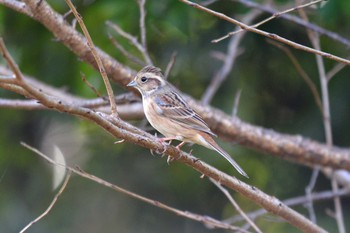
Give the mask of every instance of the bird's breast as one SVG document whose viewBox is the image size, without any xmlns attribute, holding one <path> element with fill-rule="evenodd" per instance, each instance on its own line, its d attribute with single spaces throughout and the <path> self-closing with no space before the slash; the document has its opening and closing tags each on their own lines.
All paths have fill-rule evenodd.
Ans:
<svg viewBox="0 0 350 233">
<path fill-rule="evenodd" d="M 148 98 L 143 100 L 144 110 L 145 115 L 147 119 L 152 126 L 154 128 L 162 134 L 167 137 L 176 137 L 180 131 L 176 125 L 176 124 L 172 123 L 171 120 L 164 116 L 162 111 L 160 107 L 155 104 L 150 98 Z M 181 138 L 178 139 L 181 140 Z"/>
</svg>

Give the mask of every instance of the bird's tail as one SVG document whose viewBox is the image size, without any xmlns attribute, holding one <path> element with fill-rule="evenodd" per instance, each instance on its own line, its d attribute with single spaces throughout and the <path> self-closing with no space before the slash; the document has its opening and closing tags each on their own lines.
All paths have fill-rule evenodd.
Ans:
<svg viewBox="0 0 350 233">
<path fill-rule="evenodd" d="M 226 159 L 239 173 L 247 178 L 249 178 L 249 177 L 246 173 L 235 161 L 229 154 L 225 151 L 210 137 L 211 140 L 206 140 L 208 143 L 210 147 L 210 149 L 212 149 L 216 151 Z"/>
</svg>

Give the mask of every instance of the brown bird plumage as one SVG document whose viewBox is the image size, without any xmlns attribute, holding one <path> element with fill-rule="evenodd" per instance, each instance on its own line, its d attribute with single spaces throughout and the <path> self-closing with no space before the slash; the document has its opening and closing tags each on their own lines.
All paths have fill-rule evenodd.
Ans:
<svg viewBox="0 0 350 233">
<path fill-rule="evenodd" d="M 221 148 L 214 140 L 211 136 L 216 136 L 210 129 L 203 119 L 191 108 L 169 83 L 164 79 L 160 69 L 153 66 L 146 66 L 135 76 L 134 80 L 130 82 L 127 86 L 134 87 L 139 90 L 142 95 L 143 101 L 143 106 L 146 117 L 150 123 L 154 128 L 166 137 L 159 140 L 164 141 L 176 140 L 183 141 L 176 147 L 179 148 L 187 142 L 191 143 L 195 143 L 216 151 L 223 156 L 226 160 L 230 162 L 235 169 L 242 175 L 248 178 L 248 176 L 240 166 L 232 159 L 230 155 Z"/>
</svg>

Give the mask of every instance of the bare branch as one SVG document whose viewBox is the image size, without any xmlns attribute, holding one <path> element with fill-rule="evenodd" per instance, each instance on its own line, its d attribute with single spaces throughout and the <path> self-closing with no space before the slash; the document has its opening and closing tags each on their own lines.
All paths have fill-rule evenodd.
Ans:
<svg viewBox="0 0 350 233">
<path fill-rule="evenodd" d="M 270 40 L 267 42 L 275 46 L 285 52 L 289 59 L 290 59 L 292 63 L 295 67 L 297 71 L 305 82 L 309 88 L 311 92 L 312 93 L 316 104 L 319 108 L 321 113 L 323 113 L 323 110 L 322 101 L 316 86 L 309 76 L 302 67 L 298 60 L 297 59 L 292 53 L 289 48 L 274 41 Z"/>
<path fill-rule="evenodd" d="M 91 89 L 96 96 L 102 98 L 101 94 L 97 91 L 97 90 L 86 78 L 85 74 L 82 72 L 80 72 L 81 77 L 83 82 Z"/>
<path fill-rule="evenodd" d="M 336 64 L 330 71 L 328 71 L 326 75 L 328 83 L 338 72 L 340 72 L 344 67 L 345 69 L 346 65 L 341 63 Z M 347 59 L 350 59 L 350 57 L 347 57 Z"/>
<path fill-rule="evenodd" d="M 220 69 L 215 75 L 212 80 L 202 97 L 202 103 L 206 105 L 211 102 L 212 99 L 222 83 L 223 83 L 231 71 L 234 65 L 236 59 L 238 55 L 237 50 L 238 52 L 238 47 L 245 34 L 246 33 L 242 33 L 242 34 L 232 38 L 228 46 L 228 51 L 225 57 L 224 63 Z M 252 11 L 252 12 L 248 14 L 244 17 L 242 21 L 245 23 L 250 24 L 260 13 L 256 11 Z"/>
<path fill-rule="evenodd" d="M 228 191 L 228 190 L 223 187 L 222 187 L 220 183 L 210 178 L 209 180 L 216 185 L 216 187 L 224 193 L 224 194 L 229 200 L 233 206 L 237 211 L 247 222 L 256 232 L 261 233 L 263 232 L 258 228 L 258 227 L 244 212 L 233 198 Z"/>
<path fill-rule="evenodd" d="M 68 172 L 64 181 L 61 187 L 57 193 L 54 197 L 52 201 L 48 207 L 42 214 L 32 221 L 19 232 L 22 233 L 23 233 L 28 230 L 31 226 L 39 221 L 48 214 L 56 203 L 58 199 L 61 195 L 65 189 L 67 185 L 70 178 L 70 172 Z M 21 143 L 23 146 L 35 152 L 35 149 L 27 145 L 28 144 Z"/>
<path fill-rule="evenodd" d="M 3 38 L 0 38 L 0 45 L 2 53 L 3 56 L 10 68 L 10 69 L 14 72 L 15 78 L 17 81 L 17 83 L 23 81 L 23 76 L 21 72 L 18 67 L 17 63 L 15 63 L 15 62 L 10 55 L 6 49 L 6 47 L 4 43 Z M 13 79 L 8 80 L 9 81 Z M 5 79 L 4 81 L 6 81 Z"/>
<path fill-rule="evenodd" d="M 37 100 L 11 100 L 0 98 L 0 108 L 12 108 L 16 109 L 33 110 L 41 109 L 45 108 L 46 110 L 46 107 L 40 104 L 39 104 Z"/>
<path fill-rule="evenodd" d="M 310 201 L 319 201 L 331 199 L 337 196 L 338 197 L 345 196 L 349 195 L 349 191 L 346 187 L 342 189 L 338 190 L 338 192 L 334 192 L 333 190 L 320 192 L 316 193 L 312 193 L 311 196 L 307 197 L 308 196 L 302 196 L 290 198 L 283 201 L 283 203 L 291 207 L 291 206 L 302 205 L 309 202 Z M 255 211 L 254 211 L 247 214 L 250 218 L 255 219 L 260 216 L 268 212 L 264 209 L 260 209 Z M 229 223 L 235 223 L 244 219 L 242 217 L 241 215 L 237 215 L 235 216 L 230 218 L 226 220 L 225 221 Z"/>
<path fill-rule="evenodd" d="M 38 155 L 46 161 L 55 166 L 59 166 L 63 167 L 69 171 L 80 176 L 81 177 L 92 181 L 114 190 L 141 201 L 165 210 L 176 214 L 177 215 L 196 221 L 201 222 L 211 227 L 233 230 L 237 230 L 241 232 L 247 232 L 247 231 L 231 225 L 222 222 L 213 218 L 192 213 L 188 211 L 182 211 L 157 201 L 140 195 L 120 187 L 114 184 L 108 182 L 102 179 L 91 174 L 84 172 L 81 168 L 77 169 L 57 162 L 53 160 L 35 148 L 32 147 L 21 141 L 21 145 L 32 151 Z M 67 183 L 70 176 L 68 172 L 66 179 L 59 192 L 55 197 L 54 202 L 50 204 L 49 211 L 57 200 L 58 196 L 62 193 Z M 32 223 L 26 227 L 26 229 L 30 227 Z M 40 215 L 40 219 L 38 218 L 39 221 L 42 217 Z"/>
<path fill-rule="evenodd" d="M 271 17 L 265 19 L 249 27 L 256 28 L 280 16 L 296 10 L 300 9 L 316 4 L 326 0 L 316 0 L 305 4 L 301 5 L 279 12 L 274 13 Z M 231 32 L 224 36 L 214 40 L 211 42 L 217 43 L 229 37 L 239 33 L 246 30 L 242 29 L 236 30 L 238 31 Z M 247 22 L 246 24 L 248 24 Z"/>
<path fill-rule="evenodd" d="M 319 174 L 320 169 L 318 168 L 314 168 L 309 183 L 305 189 L 306 197 L 308 200 L 308 202 L 304 205 L 308 211 L 309 212 L 310 220 L 314 223 L 316 223 L 316 215 L 314 210 L 312 196 L 312 192 L 316 184 L 317 179 Z"/>
<path fill-rule="evenodd" d="M 111 28 L 124 38 L 128 40 L 135 48 L 139 50 L 139 51 L 142 55 L 146 63 L 151 64 L 152 64 L 150 59 L 146 50 L 143 46 L 143 45 L 138 42 L 137 38 L 126 32 L 116 24 L 112 23 L 111 21 L 107 21 L 106 24 L 108 26 Z"/>
<path fill-rule="evenodd" d="M 23 1 L 13 0 L 0 0 L 0 4 L 1 4 L 9 8 L 14 10 L 31 17 L 33 16 L 32 13 L 25 3 L 21 2 Z"/>
<path fill-rule="evenodd" d="M 178 160 L 175 161 L 184 163 L 198 171 L 202 174 L 207 176 L 236 191 L 265 208 L 270 212 L 275 214 L 283 218 L 294 226 L 306 232 L 326 232 L 321 228 L 314 224 L 300 214 L 284 205 L 276 198 L 269 196 L 256 188 L 251 186 L 208 165 L 193 156 L 178 150 L 176 147 L 164 144 L 151 135 L 113 116 L 95 112 L 85 108 L 76 107 L 61 101 L 54 97 L 45 94 L 22 81 L 21 86 L 27 90 L 30 94 L 44 105 L 50 108 L 82 117 L 96 123 L 115 137 L 125 139 L 125 140 L 156 151 L 164 153 Z M 8 63 L 13 60 L 2 42 L 0 48 Z M 15 70 L 19 67 L 12 65 Z M 14 73 L 21 73 L 18 71 L 14 70 Z M 23 77 L 19 79 L 24 80 Z"/>
<path fill-rule="evenodd" d="M 232 110 L 232 115 L 233 117 L 237 117 L 238 110 L 240 101 L 241 93 L 242 93 L 242 89 L 239 89 L 235 95 L 234 102 Z"/>
<path fill-rule="evenodd" d="M 108 95 L 111 107 L 111 112 L 113 116 L 118 118 L 119 117 L 117 111 L 117 109 L 114 97 L 113 90 L 111 86 L 105 69 L 101 59 L 97 52 L 92 40 L 86 27 L 82 19 L 82 18 L 70 0 L 66 0 L 66 2 L 78 21 L 79 24 L 87 40 L 88 44 L 89 47 L 94 57 L 98 67 L 105 85 Z"/>
<path fill-rule="evenodd" d="M 285 19 L 300 25 L 306 28 L 308 28 L 320 34 L 328 37 L 334 40 L 335 41 L 340 43 L 346 46 L 346 47 L 350 47 L 350 41 L 336 33 L 327 30 L 319 26 L 312 23 L 307 22 L 298 17 L 292 15 L 286 14 L 284 14 L 279 17 Z M 259 2 L 254 2 L 250 0 L 234 0 L 232 1 L 238 2 L 248 7 L 255 8 L 268 13 L 273 14 L 278 13 L 278 11 L 267 6 L 257 3 Z"/>
<path fill-rule="evenodd" d="M 153 65 L 153 63 L 148 53 L 146 37 L 146 32 L 145 19 L 146 15 L 145 4 L 146 0 L 137 0 L 138 6 L 139 4 L 140 14 L 140 26 L 141 42 L 143 49 L 143 53 L 145 60 L 146 61 L 148 65 Z"/>
<path fill-rule="evenodd" d="M 169 61 L 165 71 L 164 74 L 164 78 L 167 79 L 176 61 L 176 57 L 177 53 L 175 52 L 173 52 L 171 56 L 170 61 Z"/>
<path fill-rule="evenodd" d="M 316 61 L 319 73 L 320 82 L 321 86 L 323 109 L 323 121 L 326 139 L 327 145 L 331 147 L 333 144 L 333 140 L 331 123 L 330 106 L 329 99 L 328 82 L 325 69 L 323 60 L 321 56 L 316 56 Z M 345 228 L 342 209 L 340 202 L 340 197 L 334 197 L 335 211 L 335 217 L 337 222 L 338 228 L 340 233 L 345 233 Z M 307 32 L 308 36 L 312 44 L 315 49 L 320 50 L 321 48 L 319 36 L 318 34 L 308 29 Z M 332 188 L 335 192 L 338 191 L 338 183 L 333 174 L 332 178 Z M 308 17 L 303 9 L 298 9 L 299 13 L 304 20 L 308 22 Z M 315 173 L 318 174 L 318 172 Z"/>
<path fill-rule="evenodd" d="M 199 102 L 188 96 L 186 97 L 191 106 L 199 112 L 214 131 L 223 139 L 233 142 L 239 142 L 243 145 L 296 162 L 303 164 L 307 164 L 311 166 L 318 165 L 335 167 L 350 170 L 350 164 L 349 160 L 350 154 L 350 150 L 335 147 L 329 148 L 320 143 L 298 136 L 292 136 L 284 134 L 280 134 L 276 132 L 248 124 L 236 118 L 234 119 L 221 111 L 212 107 L 203 105 Z M 90 50 L 86 44 L 86 40 L 69 25 L 65 23 L 63 17 L 52 10 L 50 6 L 44 1 L 25 0 L 33 13 L 34 18 L 46 26 L 57 38 L 60 41 L 73 51 L 79 58 L 89 63 L 95 67 L 95 60 L 91 55 Z M 108 55 L 102 51 L 98 50 L 100 56 L 110 77 L 120 85 L 124 87 L 129 83 L 135 72 L 125 67 Z M 133 114 L 137 112 L 139 117 L 143 115 L 140 103 L 138 109 L 133 107 Z"/>
<path fill-rule="evenodd" d="M 188 5 L 198 9 L 214 16 L 221 19 L 231 23 L 237 25 L 243 29 L 248 31 L 253 32 L 266 37 L 280 42 L 288 45 L 297 49 L 307 52 L 319 55 L 326 58 L 342 63 L 346 64 L 346 65 L 350 66 L 350 61 L 346 59 L 318 50 L 299 44 L 292 41 L 284 38 L 273 33 L 269 33 L 259 29 L 253 28 L 221 13 L 211 10 L 196 3 L 186 0 L 179 0 L 182 2 Z"/>
<path fill-rule="evenodd" d="M 130 60 L 137 64 L 141 66 L 145 66 L 146 64 L 146 63 L 142 61 L 138 58 L 130 53 L 116 40 L 109 34 L 108 35 L 108 36 L 114 46 L 126 57 Z"/>
<path fill-rule="evenodd" d="M 337 224 L 339 232 L 340 233 L 346 233 L 346 232 L 343 215 L 342 207 L 340 199 L 340 197 L 334 197 L 335 213 L 335 217 Z M 332 189 L 334 192 L 338 192 L 339 190 L 337 179 L 334 177 L 331 179 Z"/>
</svg>

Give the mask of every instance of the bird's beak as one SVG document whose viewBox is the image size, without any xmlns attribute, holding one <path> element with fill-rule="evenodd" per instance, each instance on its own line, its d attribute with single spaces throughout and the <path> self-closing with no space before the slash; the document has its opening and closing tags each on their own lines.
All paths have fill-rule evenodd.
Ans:
<svg viewBox="0 0 350 233">
<path fill-rule="evenodd" d="M 133 87 L 137 85 L 136 81 L 134 80 L 127 84 L 128 87 Z"/>
</svg>

